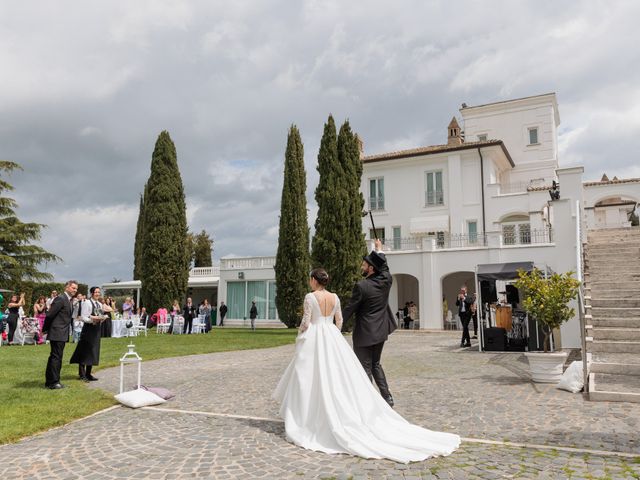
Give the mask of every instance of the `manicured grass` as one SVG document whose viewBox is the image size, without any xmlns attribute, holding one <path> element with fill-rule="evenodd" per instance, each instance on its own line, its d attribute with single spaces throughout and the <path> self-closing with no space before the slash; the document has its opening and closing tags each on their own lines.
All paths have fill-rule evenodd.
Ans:
<svg viewBox="0 0 640 480">
<path fill-rule="evenodd" d="M 61 381 L 67 388 L 60 390 L 49 390 L 44 388 L 44 373 L 49 353 L 49 345 L 4 346 L 0 347 L 0 444 L 16 441 L 25 436 L 64 424 L 115 404 L 112 394 L 96 389 L 90 389 L 77 379 L 77 366 L 68 363 L 76 345 L 69 343 L 65 348 Z M 126 350 L 129 343 L 134 343 L 137 351 L 144 361 L 161 358 L 227 351 L 273 347 L 295 342 L 296 329 L 266 329 L 253 332 L 246 329 L 214 329 L 210 334 L 188 335 L 158 335 L 151 330 L 147 337 L 141 336 L 133 338 L 102 338 L 100 364 L 94 371 L 119 365 L 119 359 Z"/>
</svg>

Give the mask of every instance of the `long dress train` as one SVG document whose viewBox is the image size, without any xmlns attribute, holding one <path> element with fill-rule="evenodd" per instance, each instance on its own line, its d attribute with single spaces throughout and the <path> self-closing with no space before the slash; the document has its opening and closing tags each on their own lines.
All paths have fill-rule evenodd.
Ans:
<svg viewBox="0 0 640 480">
<path fill-rule="evenodd" d="M 350 346 L 333 322 L 335 316 L 341 318 L 339 298 L 335 296 L 336 304 L 330 315 L 323 317 L 316 296 L 310 293 L 305 296 L 303 324 L 309 322 L 308 328 L 297 337 L 294 357 L 286 369 L 272 397 L 281 403 L 280 416 L 284 419 L 287 439 L 293 443 L 307 449 L 330 453 L 345 453 L 368 458 L 386 458 L 400 462 L 420 461 L 430 457 L 448 455 L 459 447 L 460 437 L 454 434 L 431 431 L 409 423 L 389 406 L 372 384 Z"/>
</svg>

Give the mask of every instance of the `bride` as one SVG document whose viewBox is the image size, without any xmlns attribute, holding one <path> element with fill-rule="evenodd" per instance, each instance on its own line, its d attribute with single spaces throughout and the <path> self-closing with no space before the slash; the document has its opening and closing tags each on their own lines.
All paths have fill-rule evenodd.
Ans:
<svg viewBox="0 0 640 480">
<path fill-rule="evenodd" d="M 457 435 L 431 431 L 409 423 L 391 408 L 374 387 L 351 348 L 340 332 L 343 322 L 338 295 L 325 290 L 329 280 L 327 272 L 320 268 L 312 270 L 309 281 L 312 291 L 305 296 L 303 317 L 299 330 L 294 357 L 286 369 L 272 397 L 281 403 L 280 414 L 284 420 L 287 439 L 304 448 L 332 454 L 345 453 L 368 458 L 386 458 L 400 462 L 420 461 L 433 456 L 448 455 L 458 448 L 461 439 Z"/>
</svg>

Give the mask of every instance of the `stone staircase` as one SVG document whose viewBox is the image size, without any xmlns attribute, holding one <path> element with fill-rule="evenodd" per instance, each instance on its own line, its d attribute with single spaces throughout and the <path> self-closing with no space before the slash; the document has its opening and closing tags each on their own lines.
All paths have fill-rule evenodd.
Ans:
<svg viewBox="0 0 640 480">
<path fill-rule="evenodd" d="M 584 255 L 585 265 L 585 283 L 587 351 L 592 354 L 591 372 L 589 376 L 589 399 L 599 401 L 623 401 L 640 403 L 640 228 L 633 228 L 589 231 Z"/>
</svg>

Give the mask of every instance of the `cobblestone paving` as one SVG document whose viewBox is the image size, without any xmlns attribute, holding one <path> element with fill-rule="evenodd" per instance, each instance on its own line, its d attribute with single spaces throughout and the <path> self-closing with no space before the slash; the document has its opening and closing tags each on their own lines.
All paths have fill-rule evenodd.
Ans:
<svg viewBox="0 0 640 480">
<path fill-rule="evenodd" d="M 1 448 L 0 478 L 71 478 L 96 479 L 141 478 L 167 479 L 182 478 L 244 478 L 407 479 L 588 478 L 597 479 L 640 478 L 640 434 L 638 430 L 640 404 L 586 402 L 581 395 L 560 391 L 551 386 L 530 383 L 526 363 L 520 354 L 485 354 L 455 348 L 458 337 L 448 333 L 426 334 L 394 333 L 383 354 L 383 361 L 399 414 L 430 429 L 451 431 L 468 438 L 623 452 L 627 457 L 550 449 L 527 448 L 466 442 L 451 456 L 405 465 L 383 460 L 368 460 L 342 455 L 332 456 L 303 450 L 285 441 L 283 424 L 277 420 L 261 420 L 165 411 L 118 408 Z M 266 350 L 222 353 L 148 362 L 143 363 L 143 384 L 167 387 L 177 392 L 177 398 L 159 408 L 270 418 L 276 418 L 277 405 L 269 396 L 292 354 L 293 345 Z M 118 369 L 99 371 L 99 387 L 116 392 L 118 385 Z M 135 376 L 130 372 L 128 386 Z"/>
</svg>

